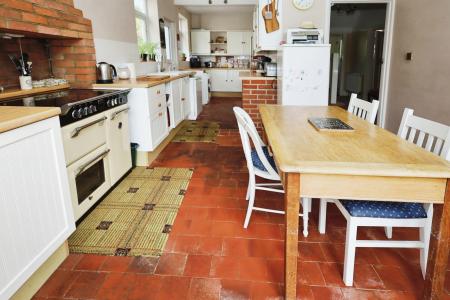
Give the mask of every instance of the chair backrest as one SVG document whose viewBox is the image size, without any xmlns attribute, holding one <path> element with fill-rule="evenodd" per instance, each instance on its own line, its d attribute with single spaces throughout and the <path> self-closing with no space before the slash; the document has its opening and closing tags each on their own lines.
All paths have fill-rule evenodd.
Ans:
<svg viewBox="0 0 450 300">
<path fill-rule="evenodd" d="M 420 117 L 414 116 L 414 110 L 407 108 L 405 108 L 399 129 L 398 136 L 415 144 L 448 160 L 450 160 L 450 127 L 446 125 L 426 119 Z"/>
<path fill-rule="evenodd" d="M 278 177 L 278 173 L 273 168 L 267 159 L 264 153 L 263 148 L 265 145 L 258 133 L 251 118 L 242 108 L 238 107 L 234 107 L 233 110 L 237 120 L 241 139 L 246 160 L 250 172 L 255 172 L 251 155 L 252 147 L 250 141 L 252 142 L 259 158 L 262 163 L 267 171 L 268 175 L 275 178 Z"/>
<path fill-rule="evenodd" d="M 356 94 L 352 93 L 351 96 L 348 108 L 348 112 L 349 112 L 371 123 L 372 124 L 374 124 L 377 114 L 379 106 L 379 102 L 378 100 L 374 100 L 371 102 L 366 101 L 361 99 L 358 99 Z"/>
</svg>

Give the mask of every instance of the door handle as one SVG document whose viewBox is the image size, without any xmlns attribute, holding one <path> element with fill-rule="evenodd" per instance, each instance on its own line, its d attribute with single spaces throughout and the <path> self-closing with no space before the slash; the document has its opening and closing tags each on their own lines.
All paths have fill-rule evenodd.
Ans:
<svg viewBox="0 0 450 300">
<path fill-rule="evenodd" d="M 108 118 L 105 116 L 101 118 L 84 125 L 76 128 L 74 130 L 71 134 L 71 138 L 77 137 L 81 131 L 98 123 L 100 123 L 106 120 Z"/>
<path fill-rule="evenodd" d="M 114 120 L 120 113 L 124 112 L 129 111 L 130 108 L 129 107 L 124 109 L 123 109 L 113 113 L 111 117 L 111 120 Z"/>
<path fill-rule="evenodd" d="M 110 151 L 110 149 L 108 149 L 103 152 L 88 162 L 84 164 L 78 168 L 77 173 L 75 177 L 77 177 L 82 173 L 83 173 L 88 166 L 94 162 L 106 156 Z"/>
</svg>

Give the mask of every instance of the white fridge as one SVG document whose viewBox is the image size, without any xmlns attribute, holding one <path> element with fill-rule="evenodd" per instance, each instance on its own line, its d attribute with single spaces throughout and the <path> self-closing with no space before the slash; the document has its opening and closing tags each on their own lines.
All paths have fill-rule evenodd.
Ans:
<svg viewBox="0 0 450 300">
<path fill-rule="evenodd" d="M 294 44 L 292 45 L 282 45 L 278 52 L 277 57 L 278 104 L 283 105 L 318 106 L 327 106 L 329 102 L 329 83 L 330 61 L 330 44 Z"/>
</svg>

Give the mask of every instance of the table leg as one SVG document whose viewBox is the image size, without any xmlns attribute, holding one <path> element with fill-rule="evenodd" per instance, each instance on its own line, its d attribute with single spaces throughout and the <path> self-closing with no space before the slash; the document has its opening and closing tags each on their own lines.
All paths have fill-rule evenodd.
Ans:
<svg viewBox="0 0 450 300">
<path fill-rule="evenodd" d="M 299 220 L 299 210 L 300 206 L 299 202 L 300 198 L 300 174 L 296 173 L 287 173 L 284 175 L 285 195 L 285 212 L 286 210 L 285 221 L 286 232 L 285 241 L 285 295 L 286 299 L 296 299 L 297 275 L 298 244 Z"/>
<path fill-rule="evenodd" d="M 443 299 L 444 285 L 448 260 L 450 228 L 450 178 L 447 181 L 446 191 L 443 205 L 434 205 L 433 221 L 430 241 L 429 254 L 423 299 Z"/>
</svg>

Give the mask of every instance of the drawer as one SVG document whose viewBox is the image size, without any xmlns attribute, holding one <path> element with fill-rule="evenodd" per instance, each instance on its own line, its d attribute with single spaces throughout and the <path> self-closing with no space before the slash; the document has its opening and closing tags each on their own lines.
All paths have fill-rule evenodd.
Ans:
<svg viewBox="0 0 450 300">
<path fill-rule="evenodd" d="M 162 84 L 149 88 L 149 98 L 151 99 L 159 96 L 167 94 L 166 93 L 166 89 L 165 84 Z"/>
<path fill-rule="evenodd" d="M 153 96 L 149 95 L 149 112 L 150 116 L 154 115 L 156 112 L 166 108 L 166 97 L 165 92 L 164 94 L 154 95 Z"/>
</svg>

